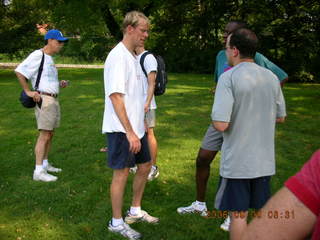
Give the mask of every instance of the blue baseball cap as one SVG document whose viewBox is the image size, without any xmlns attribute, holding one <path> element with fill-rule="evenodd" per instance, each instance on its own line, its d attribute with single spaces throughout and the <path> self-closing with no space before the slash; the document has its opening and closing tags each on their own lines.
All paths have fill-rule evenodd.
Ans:
<svg viewBox="0 0 320 240">
<path fill-rule="evenodd" d="M 64 42 L 70 40 L 67 38 L 63 37 L 63 35 L 60 31 L 55 29 L 52 29 L 50 30 L 45 34 L 44 39 L 46 40 L 51 39 L 55 39 L 59 41 L 63 41 Z"/>
</svg>

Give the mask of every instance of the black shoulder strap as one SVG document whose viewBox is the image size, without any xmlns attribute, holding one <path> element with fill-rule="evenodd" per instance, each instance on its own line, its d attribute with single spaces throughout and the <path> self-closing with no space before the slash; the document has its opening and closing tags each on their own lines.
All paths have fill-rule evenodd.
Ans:
<svg viewBox="0 0 320 240">
<path fill-rule="evenodd" d="M 44 63 L 44 53 L 42 50 L 42 57 L 38 72 L 37 78 L 35 86 L 35 90 L 37 90 L 40 82 L 42 72 Z"/>
<path fill-rule="evenodd" d="M 143 53 L 140 59 L 140 64 L 143 71 L 146 77 L 148 77 L 145 69 L 144 64 L 145 57 L 149 54 L 151 54 L 151 52 L 147 51 L 144 53 Z"/>
</svg>

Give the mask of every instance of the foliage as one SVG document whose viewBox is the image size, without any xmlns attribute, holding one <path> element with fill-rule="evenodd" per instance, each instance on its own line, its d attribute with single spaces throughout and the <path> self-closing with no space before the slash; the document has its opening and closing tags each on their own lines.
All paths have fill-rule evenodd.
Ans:
<svg viewBox="0 0 320 240">
<path fill-rule="evenodd" d="M 50 28 L 58 28 L 73 39 L 66 47 L 65 54 L 69 57 L 78 57 L 82 60 L 103 62 L 108 52 L 122 37 L 121 28 L 122 19 L 126 12 L 132 10 L 141 10 L 151 19 L 152 25 L 149 40 L 147 44 L 148 48 L 163 56 L 167 62 L 168 70 L 172 72 L 186 72 L 213 73 L 215 54 L 222 48 L 221 37 L 224 26 L 231 19 L 243 20 L 257 33 L 260 39 L 260 47 L 259 51 L 287 71 L 291 80 L 297 81 L 320 82 L 319 76 L 320 72 L 319 64 L 320 56 L 320 2 L 313 0 L 292 0 L 288 1 L 268 0 L 257 1 L 251 0 L 238 0 L 234 1 L 216 0 L 188 0 L 184 1 L 172 0 L 108 0 L 34 0 L 30 1 L 18 0 L 11 0 L 0 3 L 0 13 L 2 17 L 0 21 L 0 53 L 12 54 L 12 57 L 25 55 L 33 49 L 41 46 L 41 39 L 35 28 L 35 23 L 49 23 Z"/>
<path fill-rule="evenodd" d="M 0 22 L 0 53 L 6 53 L 11 55 L 15 54 L 19 56 L 23 56 L 32 49 L 36 48 L 41 41 L 35 27 L 36 23 L 40 20 L 36 17 L 39 16 L 39 9 L 35 6 L 37 5 L 35 0 L 29 1 L 17 0 L 6 6 L 3 1 L 0 4 L 0 13 L 1 17 Z"/>
</svg>

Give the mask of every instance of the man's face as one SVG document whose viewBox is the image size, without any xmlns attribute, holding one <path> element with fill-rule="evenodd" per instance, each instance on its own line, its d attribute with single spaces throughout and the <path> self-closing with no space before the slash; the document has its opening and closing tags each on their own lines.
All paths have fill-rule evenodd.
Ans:
<svg viewBox="0 0 320 240">
<path fill-rule="evenodd" d="M 228 23 L 225 27 L 224 33 L 223 35 L 224 45 L 226 45 L 227 39 L 227 38 L 230 34 L 231 33 L 237 29 L 238 28 L 238 24 L 234 22 L 232 22 Z"/>
<path fill-rule="evenodd" d="M 63 46 L 64 46 L 64 42 L 56 40 L 57 39 L 49 39 L 48 42 L 48 44 L 54 53 L 59 53 Z"/>
<path fill-rule="evenodd" d="M 226 42 L 226 46 L 225 44 L 226 50 L 226 54 L 228 62 L 229 65 L 232 66 L 233 66 L 234 49 L 234 47 L 232 48 L 230 48 L 230 40 L 231 34 L 227 37 Z"/>
<path fill-rule="evenodd" d="M 141 18 L 140 17 L 138 25 L 136 27 L 132 27 L 132 37 L 135 47 L 143 47 L 144 45 L 144 43 L 148 36 L 149 25 L 147 21 L 145 19 Z"/>
</svg>

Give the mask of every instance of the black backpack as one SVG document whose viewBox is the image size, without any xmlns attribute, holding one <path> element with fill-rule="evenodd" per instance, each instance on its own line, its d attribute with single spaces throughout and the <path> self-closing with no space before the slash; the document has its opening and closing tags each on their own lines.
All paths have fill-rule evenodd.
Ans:
<svg viewBox="0 0 320 240">
<path fill-rule="evenodd" d="M 152 54 L 155 58 L 157 62 L 157 70 L 155 87 L 154 91 L 154 95 L 157 96 L 164 94 L 166 89 L 166 85 L 168 81 L 167 76 L 167 74 L 165 68 L 165 64 L 163 59 L 160 55 L 156 55 L 148 51 L 144 53 L 143 53 L 140 59 L 140 64 L 143 71 L 146 77 L 148 76 L 144 67 L 144 62 L 145 58 L 148 54 Z"/>
</svg>

